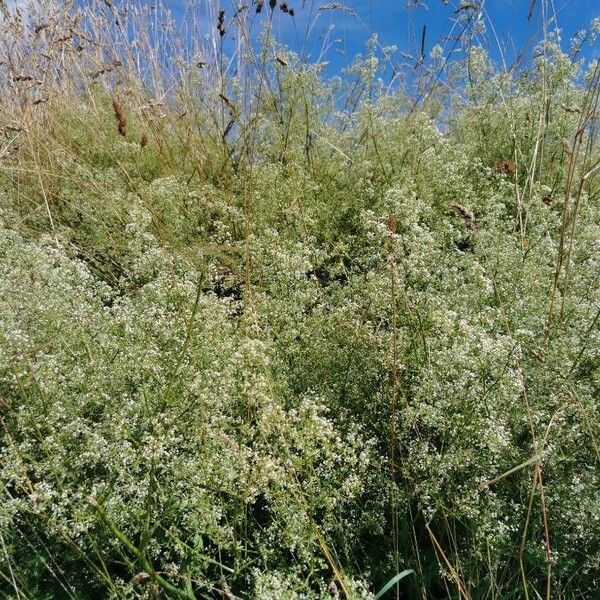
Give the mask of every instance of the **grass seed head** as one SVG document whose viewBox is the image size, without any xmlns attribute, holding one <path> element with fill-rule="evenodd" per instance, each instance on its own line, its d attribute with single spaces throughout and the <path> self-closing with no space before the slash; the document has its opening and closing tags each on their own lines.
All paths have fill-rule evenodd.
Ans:
<svg viewBox="0 0 600 600">
<path fill-rule="evenodd" d="M 397 229 L 397 218 L 395 214 L 392 213 L 388 215 L 387 222 L 387 226 L 388 230 L 392 233 L 396 233 Z"/>
<path fill-rule="evenodd" d="M 452 207 L 456 215 L 462 218 L 464 222 L 468 229 L 473 230 L 475 229 L 476 221 L 473 212 L 468 208 L 458 203 L 453 203 Z"/>
<path fill-rule="evenodd" d="M 516 172 L 516 164 L 512 160 L 508 159 L 502 159 L 495 164 L 492 168 L 492 172 L 496 174 L 504 174 L 511 175 Z"/>
<path fill-rule="evenodd" d="M 117 119 L 118 127 L 118 131 L 121 136 L 125 137 L 127 132 L 127 119 L 122 106 L 122 105 L 116 96 L 112 100 L 112 105 L 115 117 Z"/>
</svg>

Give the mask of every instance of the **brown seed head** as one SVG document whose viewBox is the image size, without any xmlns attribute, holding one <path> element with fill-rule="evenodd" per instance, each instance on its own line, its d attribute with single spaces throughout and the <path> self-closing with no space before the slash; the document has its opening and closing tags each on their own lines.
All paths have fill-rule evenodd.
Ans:
<svg viewBox="0 0 600 600">
<path fill-rule="evenodd" d="M 118 99 L 115 96 L 112 101 L 112 105 L 115 117 L 117 119 L 118 127 L 118 131 L 121 136 L 125 137 L 127 130 L 127 120 L 122 106 Z"/>
<path fill-rule="evenodd" d="M 516 164 L 512 160 L 508 159 L 502 159 L 495 164 L 492 168 L 492 172 L 498 174 L 506 174 L 511 175 L 516 172 Z"/>
<path fill-rule="evenodd" d="M 458 203 L 453 203 L 452 207 L 456 215 L 462 218 L 464 222 L 468 229 L 474 230 L 476 224 L 474 215 L 472 211 L 468 208 Z"/>
<path fill-rule="evenodd" d="M 391 213 L 388 215 L 387 222 L 387 226 L 388 230 L 392 233 L 396 233 L 397 229 L 397 218 L 395 214 Z"/>
<path fill-rule="evenodd" d="M 225 10 L 221 9 L 218 14 L 217 29 L 222 38 L 225 34 L 226 30 L 224 26 L 225 12 Z"/>
<path fill-rule="evenodd" d="M 140 140 L 140 146 L 143 150 L 148 143 L 148 137 L 146 133 L 143 133 Z"/>
</svg>

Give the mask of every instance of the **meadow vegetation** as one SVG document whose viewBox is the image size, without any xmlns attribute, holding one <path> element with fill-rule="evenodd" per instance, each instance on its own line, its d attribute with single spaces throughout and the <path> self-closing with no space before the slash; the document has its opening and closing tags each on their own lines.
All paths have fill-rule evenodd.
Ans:
<svg viewBox="0 0 600 600">
<path fill-rule="evenodd" d="M 581 58 L 600 32 L 598 19 L 568 46 L 547 30 L 527 61 L 505 66 L 476 41 L 483 15 L 474 2 L 456 13 L 459 55 L 443 45 L 392 72 L 396 54 L 373 40 L 342 77 L 325 78 L 323 68 L 278 43 L 269 24 L 281 3 L 255 3 L 240 11 L 210 4 L 181 33 L 159 5 L 92 1 L 79 4 L 42 0 L 22 10 L 0 3 L 0 594 L 11 599 L 245 598 L 250 599 L 373 598 L 395 574 L 412 569 L 379 597 L 484 599 L 595 598 L 600 596 L 600 240 L 599 62 Z M 202 17 L 210 21 L 213 35 L 194 35 Z"/>
</svg>

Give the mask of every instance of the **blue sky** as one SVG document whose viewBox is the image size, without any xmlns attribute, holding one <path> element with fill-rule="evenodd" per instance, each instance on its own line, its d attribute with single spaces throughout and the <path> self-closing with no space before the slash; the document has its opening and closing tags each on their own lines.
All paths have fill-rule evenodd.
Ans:
<svg viewBox="0 0 600 600">
<path fill-rule="evenodd" d="M 328 61 L 327 74 L 335 75 L 359 53 L 364 52 L 367 41 L 372 33 L 376 33 L 382 46 L 395 45 L 399 52 L 414 55 L 420 51 L 425 27 L 424 47 L 426 56 L 437 42 L 448 51 L 454 42 L 447 36 L 458 34 L 459 28 L 453 26 L 461 0 L 347 0 L 343 2 L 331 2 L 327 0 L 287 0 L 288 7 L 294 9 L 294 18 L 277 8 L 273 14 L 273 31 L 278 39 L 311 62 Z M 476 0 L 483 9 L 482 16 L 487 31 L 476 39 L 489 50 L 493 58 L 500 63 L 502 55 L 510 66 L 522 49 L 527 54 L 542 36 L 542 4 L 546 8 L 551 30 L 559 26 L 565 49 L 569 39 L 580 29 L 588 27 L 592 19 L 600 17 L 600 0 Z M 240 5 L 253 3 L 249 14 L 254 14 L 256 0 L 212 0 L 213 9 L 224 8 L 228 17 Z M 265 9 L 256 19 L 254 27 L 257 32 L 261 23 L 270 17 L 269 0 L 265 0 Z M 583 51 L 587 59 L 600 56 L 599 48 L 589 47 Z M 181 14 L 182 0 L 166 0 L 176 13 Z M 343 5 L 334 9 L 324 10 L 328 5 Z M 529 19 L 528 12 L 533 1 L 533 9 Z M 405 60 L 399 53 L 396 62 Z M 285 0 L 278 0 L 279 5 Z"/>
<path fill-rule="evenodd" d="M 347 63 L 359 52 L 364 51 L 366 41 L 371 33 L 377 33 L 382 45 L 396 45 L 401 52 L 412 54 L 420 52 L 423 32 L 425 26 L 425 54 L 437 43 L 444 44 L 449 34 L 458 34 L 458 29 L 452 26 L 460 0 L 425 0 L 421 2 L 402 0 L 347 0 L 343 5 L 355 12 L 356 18 L 349 11 L 339 10 L 318 11 L 318 7 L 330 3 L 307 0 L 304 9 L 296 10 L 296 31 L 292 32 L 284 13 L 276 13 L 275 28 L 291 47 L 297 47 L 304 39 L 311 6 L 314 3 L 311 39 L 312 58 L 315 58 L 322 46 L 321 38 L 329 30 L 329 40 L 334 42 L 326 57 L 335 71 Z M 487 31 L 479 39 L 499 61 L 501 49 L 509 64 L 523 48 L 531 50 L 532 44 L 542 38 L 541 0 L 536 1 L 530 19 L 528 15 L 531 0 L 488 0 L 483 3 L 483 18 Z M 548 16 L 556 16 L 555 22 L 562 31 L 562 40 L 567 41 L 580 29 L 588 26 L 592 19 L 600 16 L 600 0 L 546 0 L 546 5 L 554 8 Z M 301 0 L 290 3 L 302 5 Z"/>
</svg>

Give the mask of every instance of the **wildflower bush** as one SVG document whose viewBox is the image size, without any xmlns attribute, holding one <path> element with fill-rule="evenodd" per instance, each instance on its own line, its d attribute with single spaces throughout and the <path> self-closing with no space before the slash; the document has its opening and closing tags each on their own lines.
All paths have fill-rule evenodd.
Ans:
<svg viewBox="0 0 600 600">
<path fill-rule="evenodd" d="M 3 8 L 2 29 L 13 43 L 2 73 L 0 184 L 0 594 L 7 598 L 372 598 L 397 572 L 413 570 L 385 593 L 390 598 L 594 598 L 600 593 L 600 219 L 597 134 L 600 67 L 579 60 L 550 35 L 540 43 L 531 65 L 511 72 L 495 65 L 483 48 L 467 45 L 468 60 L 448 62 L 442 82 L 436 72 L 441 49 L 433 51 L 426 93 L 384 87 L 382 76 L 392 52 L 373 42 L 342 79 L 328 80 L 272 38 L 267 22 L 260 52 L 250 61 L 251 46 L 239 49 L 242 63 L 235 75 L 225 75 L 223 49 L 207 65 L 173 45 L 165 45 L 143 6 L 122 14 L 112 2 L 84 9 L 64 4 L 32 5 L 26 14 Z M 219 28 L 240 32 L 248 25 L 215 13 Z M 99 49 L 113 35 L 115 57 Z M 471 5 L 458 18 L 474 19 L 478 8 Z M 593 43 L 599 23 L 593 23 L 586 39 Z M 176 66 L 159 69 L 161 55 Z"/>
</svg>

